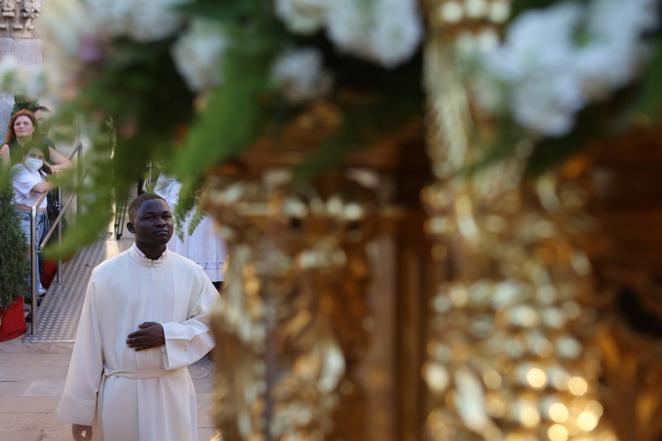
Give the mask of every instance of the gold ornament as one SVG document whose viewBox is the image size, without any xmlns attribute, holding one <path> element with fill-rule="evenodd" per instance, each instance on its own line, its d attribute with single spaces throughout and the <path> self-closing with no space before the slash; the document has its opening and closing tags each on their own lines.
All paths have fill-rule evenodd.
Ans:
<svg viewBox="0 0 662 441">
<path fill-rule="evenodd" d="M 310 188 L 303 192 L 295 187 L 288 172 L 280 170 L 262 173 L 262 179 L 212 178 L 204 203 L 206 210 L 213 214 L 221 225 L 231 256 L 226 275 L 228 282 L 214 316 L 214 331 L 218 344 L 216 421 L 226 439 L 254 441 L 267 439 L 289 441 L 338 439 L 359 441 L 365 439 L 365 400 L 355 370 L 368 344 L 365 328 L 367 315 L 365 287 L 370 275 L 365 251 L 367 242 L 373 235 L 377 207 L 373 193 L 349 178 L 341 177 L 334 193 L 323 195 Z"/>
<path fill-rule="evenodd" d="M 616 439 L 600 422 L 604 411 L 599 399 L 600 355 L 593 336 L 597 316 L 590 304 L 593 294 L 590 263 L 584 252 L 573 244 L 544 208 L 548 195 L 523 178 L 525 159 L 531 145 L 524 139 L 513 157 L 471 174 L 462 172 L 483 155 L 490 136 L 490 120 L 474 110 L 466 81 L 459 73 L 453 56 L 456 45 L 471 40 L 480 45 L 486 32 L 496 32 L 496 25 L 504 20 L 490 20 L 484 11 L 496 2 L 459 2 L 451 0 L 428 2 L 428 13 L 434 26 L 436 13 L 453 26 L 448 34 L 432 32 L 425 51 L 425 76 L 429 103 L 428 146 L 437 182 L 426 188 L 422 198 L 430 213 L 427 231 L 437 239 L 437 257 L 449 268 L 431 304 L 427 358 L 422 374 L 429 389 L 430 407 L 425 428 L 429 440 L 552 441 Z M 478 3 L 482 3 L 482 14 L 471 13 Z"/>
<path fill-rule="evenodd" d="M 597 140 L 582 153 L 566 163 L 547 185 L 548 191 L 559 195 L 551 206 L 559 224 L 565 227 L 578 245 L 586 250 L 592 263 L 596 287 L 595 301 L 599 314 L 597 339 L 602 355 L 602 381 L 601 396 L 606 415 L 621 441 L 658 441 L 662 435 L 662 400 L 659 391 L 662 386 L 662 319 L 661 294 L 662 259 L 658 249 L 661 242 L 658 214 L 662 206 L 656 189 L 662 184 L 659 171 L 662 160 L 659 149 L 660 125 L 635 129 L 619 137 Z M 579 218 L 581 212 L 584 222 L 570 222 Z"/>
</svg>

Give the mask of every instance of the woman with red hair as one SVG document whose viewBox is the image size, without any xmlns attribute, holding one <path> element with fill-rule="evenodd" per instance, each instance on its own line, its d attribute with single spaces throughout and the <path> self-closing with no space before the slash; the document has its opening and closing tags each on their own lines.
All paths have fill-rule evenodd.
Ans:
<svg viewBox="0 0 662 441">
<path fill-rule="evenodd" d="M 28 110 L 24 109 L 16 112 L 12 117 L 9 123 L 5 139 L 5 143 L 0 148 L 0 161 L 5 166 L 22 161 L 25 152 L 31 148 L 35 147 L 39 149 L 43 152 L 46 162 L 51 171 L 56 172 L 71 166 L 71 161 L 52 147 L 43 142 L 41 138 L 36 136 L 38 124 L 37 119 L 33 113 Z"/>
</svg>

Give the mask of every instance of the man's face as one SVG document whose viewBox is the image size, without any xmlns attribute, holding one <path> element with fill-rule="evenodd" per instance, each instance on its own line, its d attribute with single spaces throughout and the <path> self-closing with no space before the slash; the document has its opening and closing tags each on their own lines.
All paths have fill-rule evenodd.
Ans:
<svg viewBox="0 0 662 441">
<path fill-rule="evenodd" d="M 135 219 L 128 223 L 128 228 L 135 236 L 135 241 L 149 245 L 165 245 L 170 239 L 173 233 L 173 221 L 171 212 L 166 202 L 160 199 L 150 199 L 142 203 L 135 214 Z"/>
</svg>

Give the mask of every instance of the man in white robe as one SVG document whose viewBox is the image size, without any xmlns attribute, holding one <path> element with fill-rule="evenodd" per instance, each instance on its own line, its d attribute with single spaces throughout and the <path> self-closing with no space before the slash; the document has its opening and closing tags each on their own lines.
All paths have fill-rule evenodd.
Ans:
<svg viewBox="0 0 662 441">
<path fill-rule="evenodd" d="M 135 242 L 130 249 L 100 264 L 93 270 L 84 304 L 63 395 L 58 407 L 58 419 L 72 424 L 74 440 L 119 441 L 197 441 L 197 419 L 195 390 L 187 367 L 201 358 L 214 347 L 208 324 L 210 306 L 219 294 L 199 265 L 165 248 L 173 232 L 172 215 L 166 202 L 157 195 L 144 194 L 135 199 L 129 208 L 128 230 L 135 234 Z"/>
<path fill-rule="evenodd" d="M 182 223 L 182 240 L 176 232 L 168 243 L 168 249 L 186 257 L 197 263 L 201 266 L 216 288 L 220 293 L 224 279 L 223 266 L 227 255 L 225 243 L 217 234 L 213 219 L 209 216 L 203 216 L 193 233 L 189 234 L 189 226 L 194 216 L 191 212 Z M 181 188 L 181 183 L 173 177 L 161 174 L 156 181 L 154 193 L 164 198 L 169 205 L 174 210 L 178 201 Z"/>
</svg>

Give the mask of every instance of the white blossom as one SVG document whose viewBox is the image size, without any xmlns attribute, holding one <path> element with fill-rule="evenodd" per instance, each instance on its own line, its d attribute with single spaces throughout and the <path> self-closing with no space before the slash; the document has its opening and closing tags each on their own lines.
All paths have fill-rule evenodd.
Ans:
<svg viewBox="0 0 662 441">
<path fill-rule="evenodd" d="M 598 98 L 606 94 L 611 89 L 621 87 L 628 83 L 636 74 L 645 52 L 645 46 L 641 44 L 641 34 L 646 30 L 653 28 L 657 23 L 655 9 L 658 5 L 652 0 L 631 0 L 627 2 L 623 2 L 616 0 L 602 0 L 592 2 L 587 11 L 588 22 L 587 29 L 587 35 L 588 43 L 579 49 L 575 63 L 584 81 L 587 92 Z"/>
<path fill-rule="evenodd" d="M 341 50 L 346 52 L 350 52 L 364 56 L 367 51 L 367 41 L 366 36 L 371 30 L 374 24 L 373 21 L 374 17 L 372 8 L 368 6 L 366 1 L 356 0 L 335 0 L 333 7 L 329 11 L 327 19 L 327 34 L 330 40 Z"/>
<path fill-rule="evenodd" d="M 422 39 L 423 29 L 416 0 L 276 0 L 276 13 L 290 31 L 302 34 L 311 34 L 324 28 L 330 40 L 339 51 L 355 56 L 362 57 L 390 68 L 407 61 L 416 52 Z"/>
<path fill-rule="evenodd" d="M 304 48 L 285 52 L 275 61 L 272 70 L 272 80 L 287 100 L 293 103 L 300 103 L 320 98 L 329 92 L 332 82 L 330 74 L 323 69 L 322 56 L 318 50 L 311 48 Z"/>
<path fill-rule="evenodd" d="M 199 19 L 193 21 L 189 30 L 178 39 L 172 49 L 172 54 L 178 71 L 185 79 L 192 91 L 202 91 L 214 86 L 221 80 L 220 62 L 228 44 L 226 36 L 218 23 L 206 20 Z"/>
<path fill-rule="evenodd" d="M 555 76 L 550 76 L 544 81 L 526 81 L 516 88 L 511 98 L 511 103 L 516 121 L 521 125 L 549 135 L 558 136 L 568 133 L 573 127 L 575 113 L 585 105 L 586 101 L 582 94 L 579 84 L 572 73 L 557 72 Z"/>
<path fill-rule="evenodd" d="M 180 26 L 182 19 L 176 7 L 191 0 L 87 0 L 86 6 L 89 14 L 88 18 L 99 31 L 109 36 L 114 37 L 126 35 L 140 42 L 144 42 L 160 40 L 169 36 Z"/>
<path fill-rule="evenodd" d="M 423 34 L 423 29 L 415 1 L 401 0 L 382 0 L 377 2 L 376 13 L 376 21 L 372 36 L 370 45 L 374 58 L 387 67 L 393 67 L 406 61 L 415 53 L 421 41 Z"/>
<path fill-rule="evenodd" d="M 593 0 L 587 5 L 580 2 L 564 2 L 545 9 L 537 9 L 521 14 L 508 29 L 504 44 L 494 51 L 483 56 L 482 69 L 475 83 L 480 85 L 478 98 L 489 111 L 504 108 L 503 103 L 495 103 L 495 97 L 501 97 L 510 109 L 516 121 L 523 126 L 546 135 L 561 136 L 572 130 L 576 113 L 588 104 L 604 98 L 614 90 L 625 85 L 634 78 L 647 48 L 642 41 L 642 33 L 656 25 L 654 10 L 658 0 L 634 0 L 625 2 L 618 0 Z M 490 94 L 486 84 L 490 84 L 493 90 Z"/>
<path fill-rule="evenodd" d="M 275 0 L 275 10 L 278 17 L 283 20 L 289 30 L 295 33 L 304 34 L 310 34 L 319 31 L 324 24 L 327 16 L 329 6 L 333 0 Z"/>
<path fill-rule="evenodd" d="M 423 30 L 415 0 L 334 0 L 333 6 L 329 11 L 327 27 L 327 32 L 330 39 L 341 51 L 354 55 L 365 57 L 390 68 L 408 60 L 416 51 L 421 41 Z"/>
<path fill-rule="evenodd" d="M 558 6 L 549 10 L 536 10 L 522 15 L 508 30 L 504 45 L 489 55 L 486 61 L 490 71 L 501 79 L 513 82 L 518 82 L 529 76 L 557 70 L 571 60 L 573 32 L 582 17 L 582 9 L 574 3 L 563 3 Z"/>
</svg>

